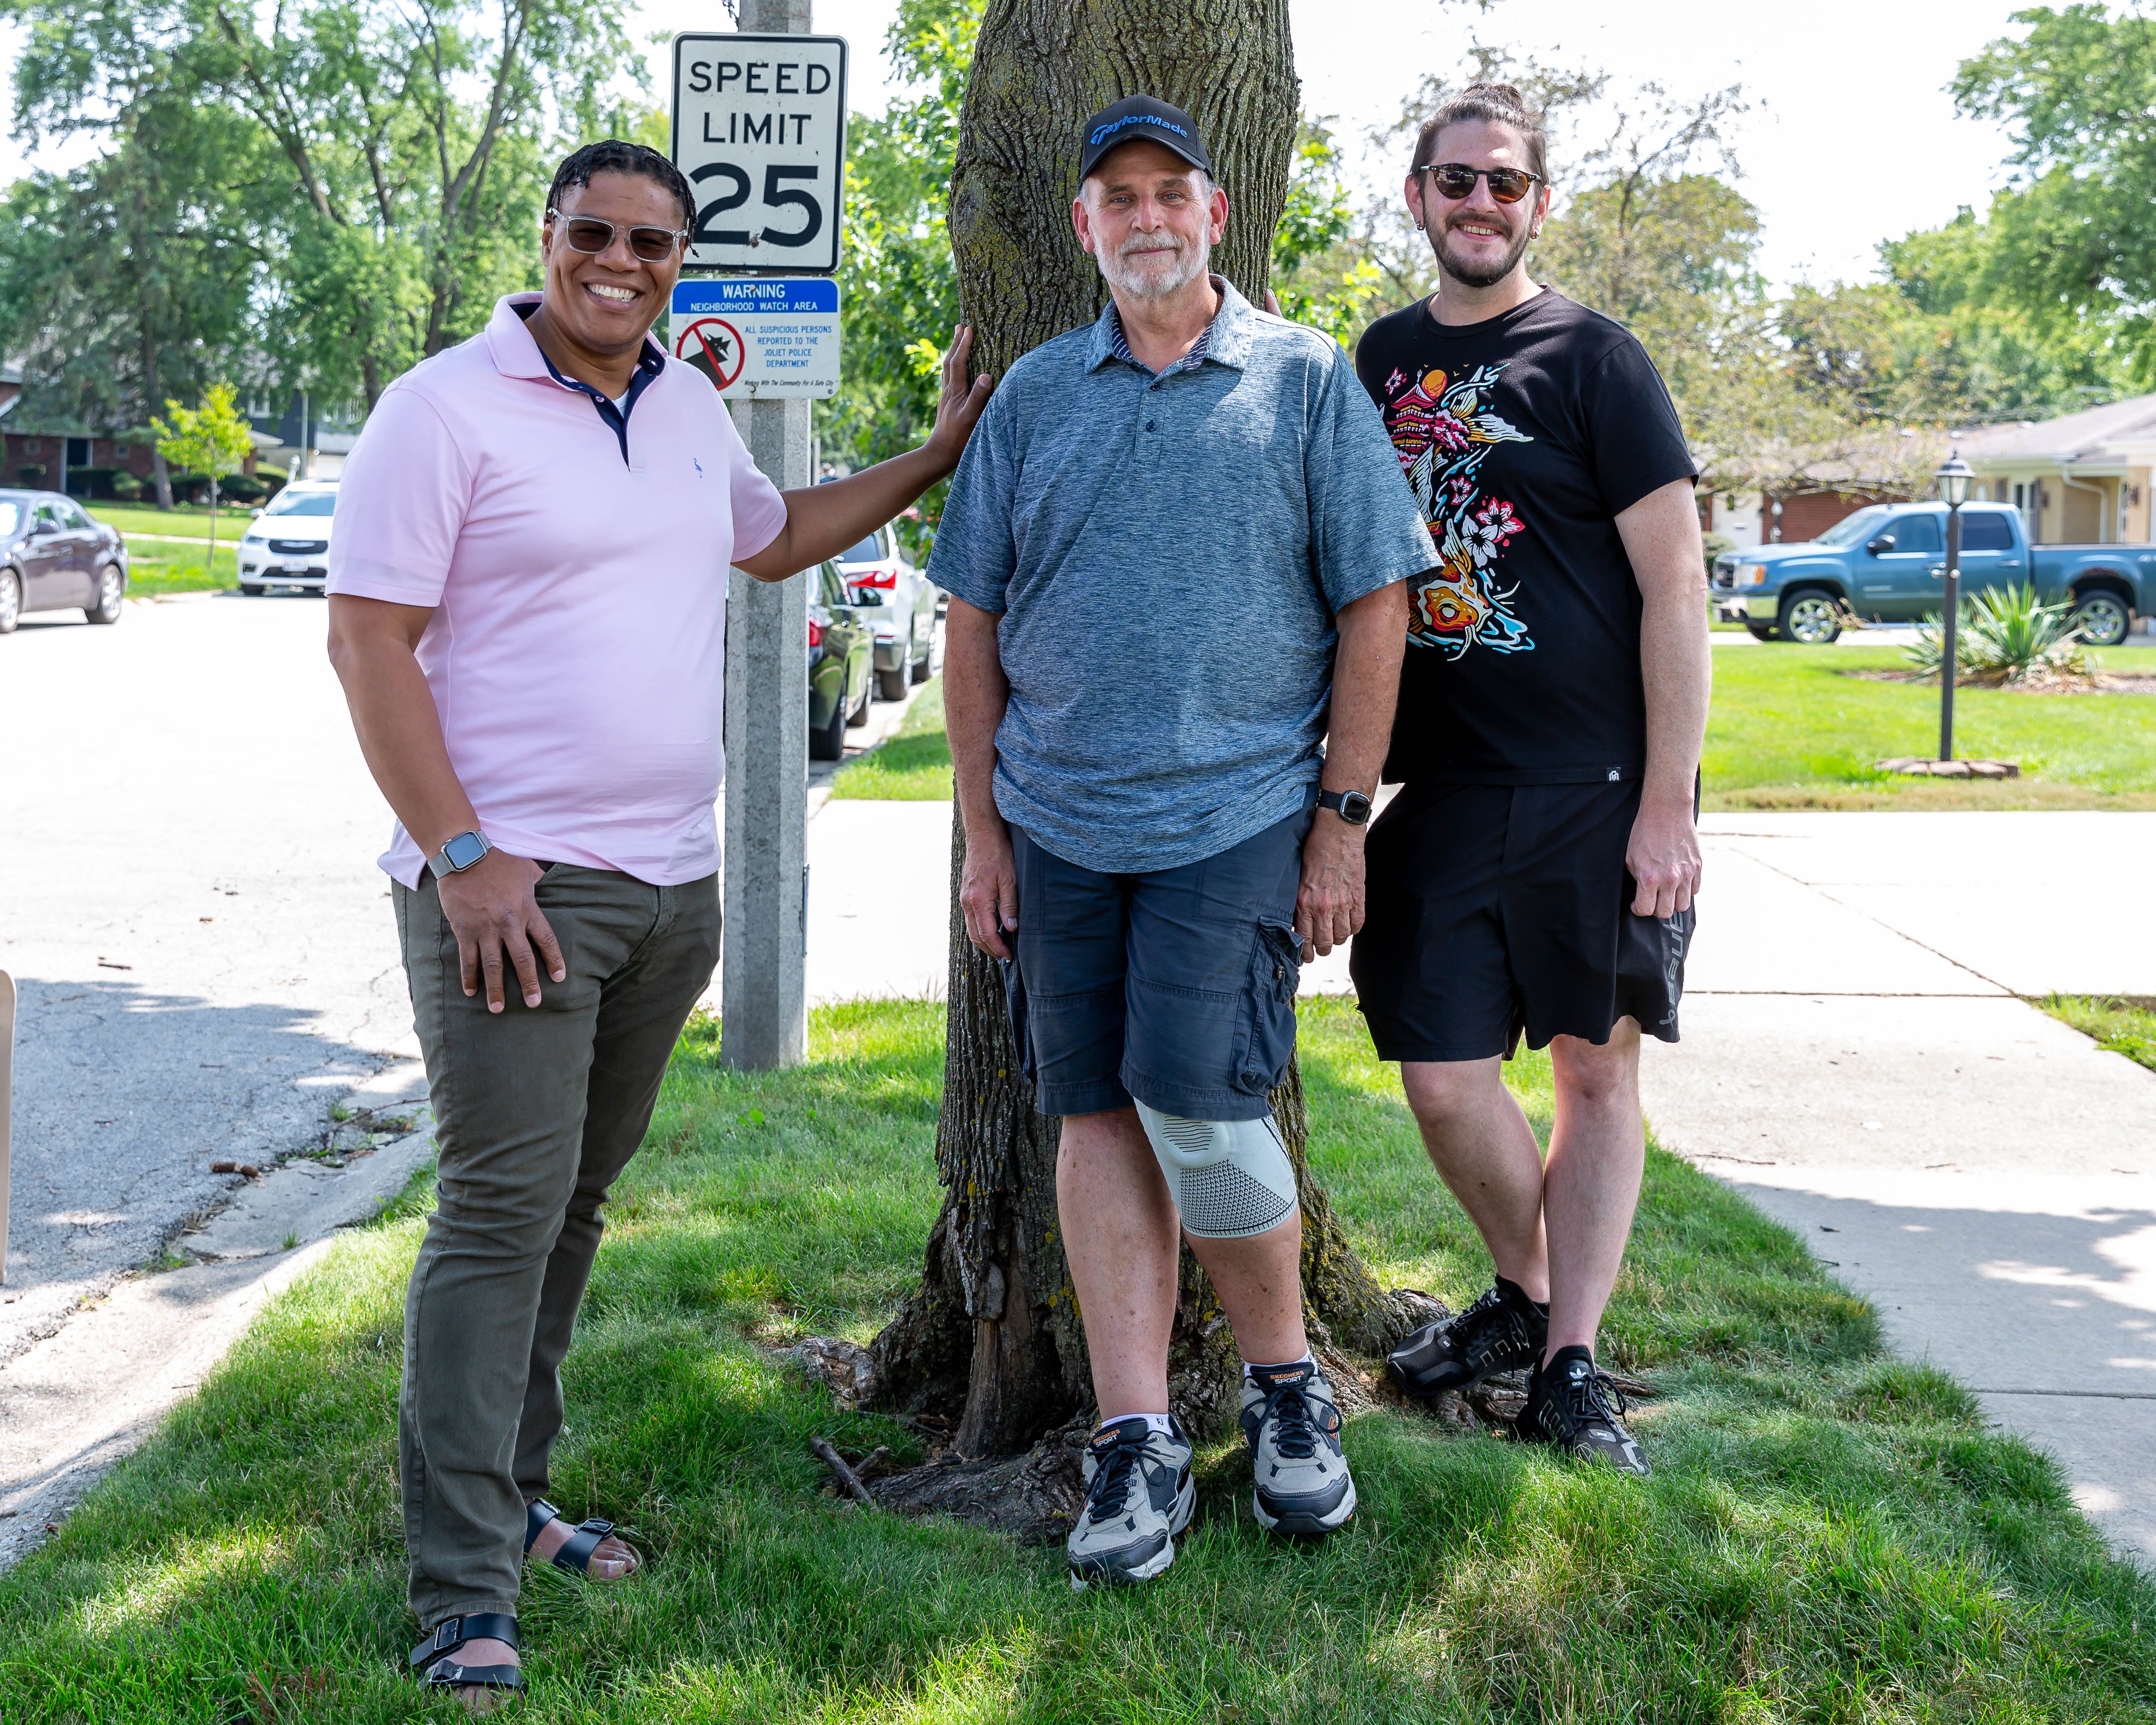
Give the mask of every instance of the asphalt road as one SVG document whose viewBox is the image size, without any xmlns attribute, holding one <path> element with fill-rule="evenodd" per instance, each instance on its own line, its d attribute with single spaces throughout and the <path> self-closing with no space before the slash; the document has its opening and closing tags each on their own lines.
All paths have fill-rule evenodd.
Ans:
<svg viewBox="0 0 2156 1725">
<path fill-rule="evenodd" d="M 190 1215 L 223 1202 L 238 1181 L 208 1171 L 212 1159 L 270 1160 L 321 1141 L 331 1104 L 378 1074 L 401 1092 L 393 1060 L 415 1054 L 384 879 L 374 865 L 391 819 L 363 767 L 324 653 L 326 608 L 320 600 L 192 597 L 130 603 L 116 627 L 90 628 L 71 613 L 29 618 L 0 644 L 0 724 L 10 742 L 0 811 L 0 963 L 19 983 L 11 1225 L 0 1314 L 0 1361 L 15 1354 L 160 1250 Z"/>
</svg>

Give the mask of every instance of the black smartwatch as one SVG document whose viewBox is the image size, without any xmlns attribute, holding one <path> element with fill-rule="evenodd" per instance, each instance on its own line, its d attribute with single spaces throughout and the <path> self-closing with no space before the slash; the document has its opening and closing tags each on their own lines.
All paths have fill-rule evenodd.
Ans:
<svg viewBox="0 0 2156 1725">
<path fill-rule="evenodd" d="M 1359 827 L 1366 824 L 1371 817 L 1373 804 L 1369 797 L 1358 791 L 1322 792 L 1317 803 L 1317 808 L 1334 811 L 1345 823 Z"/>
</svg>

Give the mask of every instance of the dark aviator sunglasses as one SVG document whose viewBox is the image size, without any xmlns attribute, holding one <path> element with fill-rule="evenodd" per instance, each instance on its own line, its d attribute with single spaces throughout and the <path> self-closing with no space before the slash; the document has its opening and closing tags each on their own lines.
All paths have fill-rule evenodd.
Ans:
<svg viewBox="0 0 2156 1725">
<path fill-rule="evenodd" d="M 547 216 L 557 223 L 568 245 L 580 254 L 597 255 L 609 249 L 619 229 L 613 223 L 591 217 L 565 217 L 557 209 L 549 209 Z M 634 256 L 645 262 L 663 262 L 671 256 L 678 242 L 687 237 L 688 229 L 671 230 L 655 226 L 637 225 L 626 228 L 629 249 Z"/>
<path fill-rule="evenodd" d="M 1491 196 L 1499 204 L 1512 205 L 1524 198 L 1542 177 L 1523 169 L 1503 167 L 1478 169 L 1460 163 L 1421 165 L 1414 172 L 1432 176 L 1437 191 L 1448 200 L 1460 201 L 1472 195 L 1477 178 L 1486 180 Z"/>
</svg>

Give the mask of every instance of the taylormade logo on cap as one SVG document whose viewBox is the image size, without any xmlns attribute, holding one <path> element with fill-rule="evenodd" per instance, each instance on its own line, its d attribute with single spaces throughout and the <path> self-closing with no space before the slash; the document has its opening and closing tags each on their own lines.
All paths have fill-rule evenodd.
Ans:
<svg viewBox="0 0 2156 1725">
<path fill-rule="evenodd" d="M 1156 114 L 1146 113 L 1126 116 L 1096 128 L 1089 137 L 1088 142 L 1096 146 L 1127 126 L 1143 124 L 1159 127 L 1175 133 L 1179 136 L 1187 137 L 1190 135 L 1187 130 Z"/>
<path fill-rule="evenodd" d="M 1209 175 L 1214 166 L 1191 116 L 1180 108 L 1147 95 L 1141 94 L 1123 99 L 1091 116 L 1081 136 L 1080 181 L 1091 176 L 1104 157 L 1124 144 L 1141 141 L 1156 142 Z"/>
</svg>

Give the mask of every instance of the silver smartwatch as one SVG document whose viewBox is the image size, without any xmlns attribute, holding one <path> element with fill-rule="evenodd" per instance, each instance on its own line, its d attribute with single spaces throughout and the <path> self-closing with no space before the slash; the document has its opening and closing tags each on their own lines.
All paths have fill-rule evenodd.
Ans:
<svg viewBox="0 0 2156 1725">
<path fill-rule="evenodd" d="M 429 866 L 438 879 L 449 874 L 462 872 L 475 865 L 493 848 L 483 834 L 476 830 L 469 830 L 450 838 L 438 853 L 429 859 Z"/>
</svg>

